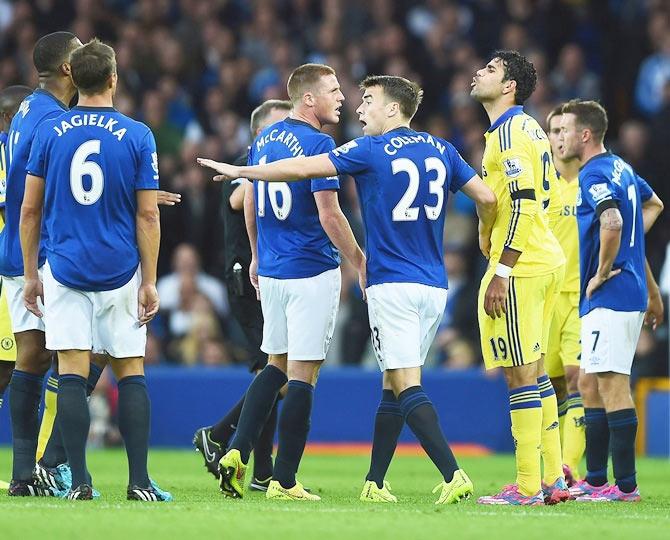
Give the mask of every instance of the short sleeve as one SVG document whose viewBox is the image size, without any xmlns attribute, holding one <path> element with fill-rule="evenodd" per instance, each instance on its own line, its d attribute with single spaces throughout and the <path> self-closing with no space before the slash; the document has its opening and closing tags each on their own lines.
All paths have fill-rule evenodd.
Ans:
<svg viewBox="0 0 670 540">
<path fill-rule="evenodd" d="M 618 206 L 619 198 L 608 177 L 597 172 L 592 172 L 580 177 L 580 186 L 582 193 L 582 204 L 587 204 L 598 214 L 605 208 Z"/>
<path fill-rule="evenodd" d="M 370 157 L 370 138 L 365 136 L 350 141 L 335 149 L 329 152 L 329 158 L 335 167 L 339 174 L 343 174 L 356 175 L 368 169 Z"/>
<path fill-rule="evenodd" d="M 443 141 L 447 149 L 448 158 L 451 172 L 451 177 L 449 180 L 449 190 L 454 193 L 461 189 L 465 184 L 477 174 L 475 170 L 465 161 L 455 147 L 446 141 Z"/>
<path fill-rule="evenodd" d="M 27 173 L 38 177 L 45 178 L 46 172 L 43 139 L 44 138 L 39 128 L 34 135 L 26 168 Z"/>
<path fill-rule="evenodd" d="M 311 191 L 312 193 L 325 190 L 339 190 L 340 185 L 338 175 L 330 177 L 322 178 L 315 178 L 311 180 Z M 310 154 L 312 156 L 327 153 L 335 148 L 335 144 L 333 138 L 329 136 L 324 138 L 313 147 Z"/>
<path fill-rule="evenodd" d="M 139 167 L 135 183 L 135 190 L 151 190 L 159 188 L 159 176 L 158 159 L 156 145 L 153 133 L 149 130 L 144 137 L 140 149 L 140 156 Z"/>
<path fill-rule="evenodd" d="M 636 174 L 636 179 L 638 187 L 640 194 L 641 201 L 644 202 L 648 200 L 653 196 L 654 192 L 648 183 L 643 178 Z"/>
</svg>

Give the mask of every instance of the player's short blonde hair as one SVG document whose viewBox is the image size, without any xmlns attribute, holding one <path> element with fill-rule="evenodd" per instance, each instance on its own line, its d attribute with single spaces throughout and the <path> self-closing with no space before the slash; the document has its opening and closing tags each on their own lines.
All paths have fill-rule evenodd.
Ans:
<svg viewBox="0 0 670 540">
<path fill-rule="evenodd" d="M 250 120 L 250 130 L 253 136 L 255 136 L 257 130 L 263 122 L 273 110 L 277 109 L 289 111 L 291 110 L 292 106 L 290 101 L 271 99 L 265 101 L 252 112 Z"/>
<path fill-rule="evenodd" d="M 329 75 L 336 75 L 335 71 L 332 67 L 322 64 L 317 64 L 312 63 L 302 65 L 295 69 L 289 77 L 287 84 L 287 91 L 289 98 L 294 105 L 303 97 L 306 92 L 315 91 L 317 86 L 320 81 L 321 77 Z"/>
<path fill-rule="evenodd" d="M 591 131 L 596 142 L 602 142 L 608 127 L 608 121 L 607 112 L 601 104 L 595 101 L 587 100 L 574 99 L 564 104 L 561 110 L 563 114 L 574 114 L 576 118 L 576 124 L 583 129 L 587 129 Z"/>
<path fill-rule="evenodd" d="M 72 54 L 70 62 L 72 79 L 79 92 L 85 95 L 94 95 L 104 92 L 108 86 L 110 77 L 116 73 L 116 62 L 115 53 L 112 47 L 103 43 L 96 38 L 79 48 L 75 50 Z"/>
<path fill-rule="evenodd" d="M 396 101 L 399 105 L 400 111 L 405 118 L 412 119 L 416 112 L 423 98 L 423 91 L 418 84 L 403 77 L 387 75 L 373 75 L 365 78 L 359 85 L 362 90 L 372 87 L 381 87 L 386 98 L 390 101 Z"/>
</svg>

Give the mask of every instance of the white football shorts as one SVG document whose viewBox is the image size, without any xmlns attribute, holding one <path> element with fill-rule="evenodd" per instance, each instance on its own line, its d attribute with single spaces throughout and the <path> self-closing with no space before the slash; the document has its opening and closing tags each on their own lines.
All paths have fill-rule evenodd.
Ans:
<svg viewBox="0 0 670 540">
<path fill-rule="evenodd" d="M 312 277 L 292 279 L 278 279 L 259 275 L 260 296 L 264 322 L 261 350 L 268 354 L 281 354 L 288 353 L 288 360 L 324 360 L 333 335 L 339 303 L 341 284 L 340 268 L 335 268 Z"/>
<path fill-rule="evenodd" d="M 420 367 L 425 363 L 426 356 L 435 336 L 444 313 L 447 300 L 447 289 L 412 283 L 384 283 L 371 286 L 366 289 L 373 350 L 381 370 Z"/>
<path fill-rule="evenodd" d="M 635 311 L 631 312 L 616 311 L 604 308 L 595 308 L 582 318 L 581 339 L 581 368 L 587 373 L 599 373 L 612 372 L 630 375 L 635 352 L 644 318 L 644 312 Z"/>
<path fill-rule="evenodd" d="M 51 350 L 90 350 L 96 353 L 109 355 L 114 358 L 144 357 L 146 344 L 146 325 L 140 326 L 138 315 L 138 294 L 141 278 L 139 267 L 130 281 L 121 287 L 113 290 L 94 292 L 72 289 L 58 282 L 53 276 L 47 262 L 44 266 L 44 292 L 45 302 L 44 319 L 46 330 L 46 347 Z"/>
<path fill-rule="evenodd" d="M 24 303 L 23 292 L 25 281 L 24 276 L 17 276 L 15 277 L 2 277 L 2 286 L 6 296 L 11 320 L 12 332 L 16 334 L 20 332 L 32 330 L 45 331 L 45 326 L 44 321 L 27 310 Z M 44 314 L 44 307 L 38 298 L 38 305 Z M 43 269 L 41 268 L 37 271 L 41 279 Z"/>
</svg>

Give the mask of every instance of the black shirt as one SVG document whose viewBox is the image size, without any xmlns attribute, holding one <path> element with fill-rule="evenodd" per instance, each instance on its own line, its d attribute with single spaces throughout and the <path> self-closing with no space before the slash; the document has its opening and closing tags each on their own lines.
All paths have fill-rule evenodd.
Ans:
<svg viewBox="0 0 670 540">
<path fill-rule="evenodd" d="M 230 291 L 234 290 L 230 287 L 234 282 L 233 266 L 239 262 L 242 267 L 243 278 L 246 290 L 251 287 L 248 276 L 248 270 L 251 260 L 251 250 L 246 228 L 243 209 L 237 211 L 232 209 L 230 205 L 230 197 L 237 187 L 244 186 L 245 180 L 236 180 L 229 182 L 224 182 L 222 190 L 222 201 L 221 210 L 224 226 L 224 241 L 223 245 L 224 265 L 224 278 Z M 244 154 L 235 161 L 234 165 L 247 165 L 247 155 Z"/>
</svg>

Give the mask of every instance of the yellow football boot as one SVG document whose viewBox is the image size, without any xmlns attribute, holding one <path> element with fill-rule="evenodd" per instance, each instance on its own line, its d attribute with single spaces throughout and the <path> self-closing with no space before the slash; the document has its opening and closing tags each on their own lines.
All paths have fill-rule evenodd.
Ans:
<svg viewBox="0 0 670 540">
<path fill-rule="evenodd" d="M 244 483 L 247 466 L 243 462 L 239 450 L 233 448 L 223 456 L 219 462 L 219 468 L 220 476 L 219 480 L 221 492 L 228 497 L 237 498 L 242 498 L 244 491 Z"/>
<path fill-rule="evenodd" d="M 432 490 L 435 494 L 438 490 L 442 490 L 439 497 L 435 504 L 452 504 L 457 503 L 463 499 L 467 499 L 472 495 L 474 490 L 472 482 L 463 470 L 461 469 L 455 471 L 452 481 L 448 483 L 443 481 Z"/>
<path fill-rule="evenodd" d="M 319 501 L 322 499 L 317 495 L 313 494 L 306 491 L 301 483 L 297 481 L 295 485 L 291 488 L 287 489 L 281 486 L 281 485 L 277 480 L 272 480 L 269 485 L 266 494 L 266 499 L 305 501 Z"/>
<path fill-rule="evenodd" d="M 385 480 L 382 488 L 379 488 L 374 481 L 366 481 L 360 496 L 360 500 L 364 502 L 389 503 L 397 503 L 397 498 L 391 492 L 391 485 Z"/>
</svg>

